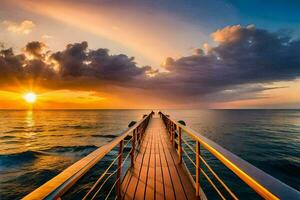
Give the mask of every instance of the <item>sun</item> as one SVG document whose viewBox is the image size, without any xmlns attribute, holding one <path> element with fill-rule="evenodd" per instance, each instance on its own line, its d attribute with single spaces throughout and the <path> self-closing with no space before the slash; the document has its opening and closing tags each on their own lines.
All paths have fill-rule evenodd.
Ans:
<svg viewBox="0 0 300 200">
<path fill-rule="evenodd" d="M 35 93 L 33 92 L 29 92 L 25 94 L 23 98 L 24 98 L 24 100 L 28 103 L 34 103 L 35 102 L 37 97 Z"/>
</svg>

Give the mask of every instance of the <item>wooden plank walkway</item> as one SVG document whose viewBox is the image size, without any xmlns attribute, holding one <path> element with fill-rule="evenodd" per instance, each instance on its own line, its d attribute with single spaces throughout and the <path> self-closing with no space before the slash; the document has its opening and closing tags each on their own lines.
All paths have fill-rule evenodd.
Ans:
<svg viewBox="0 0 300 200">
<path fill-rule="evenodd" d="M 158 118 L 157 115 L 151 119 L 147 128 L 139 151 L 136 158 L 134 167 L 127 173 L 122 183 L 122 199 L 138 199 L 136 200 L 145 199 L 149 200 L 172 199 L 184 200 L 187 199 L 198 199 L 195 195 L 195 190 L 193 186 L 181 165 L 179 164 L 178 156 L 171 144 L 168 138 L 168 134 L 162 119 Z"/>
</svg>

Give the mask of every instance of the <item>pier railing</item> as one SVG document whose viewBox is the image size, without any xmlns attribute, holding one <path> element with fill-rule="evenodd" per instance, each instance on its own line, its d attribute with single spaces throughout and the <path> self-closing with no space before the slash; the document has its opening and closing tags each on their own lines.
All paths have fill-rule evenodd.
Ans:
<svg viewBox="0 0 300 200">
<path fill-rule="evenodd" d="M 238 199 L 237 195 L 228 186 L 212 168 L 204 158 L 202 154 L 202 149 L 206 149 L 208 151 L 225 166 L 229 169 L 258 194 L 265 199 L 284 199 L 288 200 L 295 199 L 300 199 L 300 193 L 296 190 L 278 180 L 259 169 L 232 153 L 200 134 L 185 125 L 184 121 L 175 121 L 168 116 L 160 112 L 159 113 L 165 124 L 169 134 L 171 143 L 177 151 L 179 160 L 185 168 L 194 184 L 197 196 L 201 196 L 201 185 L 200 174 L 202 174 L 210 185 L 214 188 L 218 195 L 222 199 L 227 199 L 222 191 L 226 191 L 229 196 L 233 199 Z M 193 175 L 183 159 L 183 155 L 187 158 L 194 167 L 195 171 Z M 183 133 L 196 143 L 193 145 L 184 139 Z M 192 153 L 193 157 L 183 148 L 183 145 Z M 204 171 L 203 166 L 205 166 L 207 172 Z M 215 181 L 214 181 L 209 177 L 213 177 Z M 211 176 L 206 173 L 209 172 Z M 224 188 L 217 187 L 217 185 Z"/>
<path fill-rule="evenodd" d="M 102 146 L 87 156 L 78 161 L 50 180 L 23 198 L 27 200 L 39 199 L 60 199 L 64 195 L 74 188 L 81 178 L 88 173 L 91 168 L 101 161 L 108 153 L 117 148 L 118 153 L 115 156 L 113 160 L 103 172 L 96 180 L 91 187 L 84 191 L 84 193 L 81 198 L 86 199 L 93 199 L 98 198 L 98 196 L 103 190 L 105 184 L 109 183 L 109 191 L 106 191 L 105 197 L 101 196 L 101 199 L 107 199 L 113 195 L 118 198 L 121 197 L 121 184 L 123 176 L 129 168 L 123 171 L 125 163 L 130 163 L 130 167 L 134 165 L 136 152 L 139 147 L 145 131 L 148 125 L 149 121 L 153 114 L 153 111 L 150 114 L 146 115 L 138 122 L 134 124 L 126 130 L 119 136 L 109 143 Z M 112 195 L 113 189 L 114 193 Z"/>
</svg>

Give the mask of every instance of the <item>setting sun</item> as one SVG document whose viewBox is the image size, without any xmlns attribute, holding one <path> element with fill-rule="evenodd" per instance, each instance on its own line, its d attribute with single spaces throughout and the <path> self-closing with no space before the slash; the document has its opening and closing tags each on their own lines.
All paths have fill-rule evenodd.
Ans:
<svg viewBox="0 0 300 200">
<path fill-rule="evenodd" d="M 25 101 L 29 103 L 34 103 L 36 100 L 36 94 L 32 92 L 29 92 L 25 94 L 24 97 Z"/>
</svg>

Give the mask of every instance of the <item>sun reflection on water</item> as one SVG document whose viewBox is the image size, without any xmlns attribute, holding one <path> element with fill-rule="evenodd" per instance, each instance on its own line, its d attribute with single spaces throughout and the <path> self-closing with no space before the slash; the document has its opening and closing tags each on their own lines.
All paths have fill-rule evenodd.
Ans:
<svg viewBox="0 0 300 200">
<path fill-rule="evenodd" d="M 33 110 L 27 110 L 25 118 L 26 128 L 27 126 L 27 131 L 25 132 L 26 142 L 24 143 L 25 149 L 31 148 L 33 145 L 33 140 L 35 140 L 36 134 L 35 130 L 34 132 L 35 127 L 34 112 Z M 38 146 L 34 147 L 37 148 L 37 147 Z"/>
<path fill-rule="evenodd" d="M 29 126 L 30 128 L 34 127 L 35 123 L 34 119 L 34 115 L 32 110 L 28 110 L 26 114 L 26 121 L 25 119 L 28 128 Z"/>
</svg>

